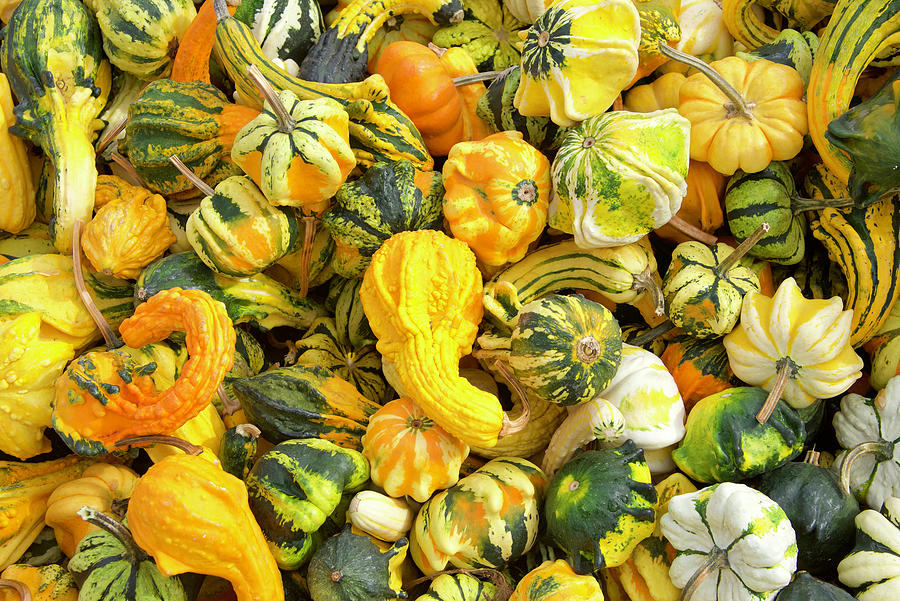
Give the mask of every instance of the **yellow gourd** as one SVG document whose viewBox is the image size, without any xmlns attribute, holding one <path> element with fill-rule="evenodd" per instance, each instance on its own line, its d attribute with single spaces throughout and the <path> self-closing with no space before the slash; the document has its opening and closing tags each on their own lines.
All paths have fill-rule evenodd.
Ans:
<svg viewBox="0 0 900 601">
<path fill-rule="evenodd" d="M 79 594 L 78 588 L 75 580 L 71 573 L 58 564 L 52 564 L 38 567 L 25 564 L 14 564 L 5 569 L 0 575 L 1 579 L 14 581 L 27 588 L 31 595 L 31 601 L 77 601 Z M 0 601 L 21 601 L 22 597 L 17 592 L 0 587 Z"/>
<path fill-rule="evenodd" d="M 171 433 L 171 435 L 196 445 L 204 447 L 204 451 L 201 456 L 213 457 L 218 456 L 221 448 L 222 439 L 226 430 L 226 426 L 212 401 L 197 415 L 189 420 L 180 427 Z M 154 444 L 146 449 L 148 455 L 155 464 L 167 456 L 185 452 L 177 447 L 169 444 Z"/>
<path fill-rule="evenodd" d="M 3 201 L 0 205 L 0 230 L 17 233 L 26 228 L 34 221 L 36 215 L 35 192 L 31 169 L 23 140 L 7 130 L 16 123 L 16 118 L 13 112 L 14 104 L 6 74 L 0 73 L 0 125 L 0 189 L 3 193 Z"/>
</svg>

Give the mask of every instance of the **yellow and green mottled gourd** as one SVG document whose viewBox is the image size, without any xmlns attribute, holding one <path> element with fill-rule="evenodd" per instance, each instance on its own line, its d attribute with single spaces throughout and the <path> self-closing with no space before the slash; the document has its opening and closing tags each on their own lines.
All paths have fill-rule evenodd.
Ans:
<svg viewBox="0 0 900 601">
<path fill-rule="evenodd" d="M 728 29 L 735 39 L 751 50 L 774 41 L 780 32 L 768 25 L 767 21 L 759 11 L 759 7 L 765 7 L 787 19 L 786 26 L 801 31 L 809 31 L 831 14 L 835 9 L 836 0 L 767 0 L 763 3 L 759 3 L 754 0 L 723 0 L 721 4 L 723 19 Z"/>
<path fill-rule="evenodd" d="M 492 601 L 497 591 L 497 586 L 490 582 L 483 582 L 465 572 L 456 574 L 442 574 L 432 581 L 427 592 L 414 601 Z"/>
<path fill-rule="evenodd" d="M 565 560 L 560 559 L 553 561 L 546 561 L 526 574 L 518 583 L 509 601 L 602 601 L 603 595 L 599 582 L 592 574 L 582 575 L 576 574 Z"/>
<path fill-rule="evenodd" d="M 519 31 L 527 28 L 528 24 L 521 21 L 515 16 L 506 4 L 498 0 L 467 0 L 464 4 L 465 18 L 460 22 L 439 28 L 432 39 L 433 43 L 443 48 L 462 47 L 473 59 L 479 71 L 503 70 L 519 64 L 521 53 L 516 47 Z"/>
</svg>

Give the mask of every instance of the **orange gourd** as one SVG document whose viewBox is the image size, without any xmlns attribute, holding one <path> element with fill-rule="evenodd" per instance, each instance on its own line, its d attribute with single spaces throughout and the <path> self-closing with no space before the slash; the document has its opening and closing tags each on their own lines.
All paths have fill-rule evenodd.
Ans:
<svg viewBox="0 0 900 601">
<path fill-rule="evenodd" d="M 687 184 L 687 192 L 676 215 L 690 225 L 708 233 L 714 232 L 724 224 L 724 216 L 722 206 L 722 200 L 726 183 L 725 177 L 714 169 L 709 164 L 699 161 L 691 160 L 686 180 Z M 655 230 L 656 234 L 665 239 L 678 243 L 684 242 L 694 239 L 669 224 Z"/>
<path fill-rule="evenodd" d="M 210 58 L 215 42 L 215 32 L 217 24 L 217 19 L 213 5 L 213 0 L 205 0 L 190 25 L 186 30 L 179 43 L 177 52 L 172 64 L 170 79 L 185 82 L 198 80 L 210 84 L 209 64 Z M 229 13 L 233 15 L 236 10 L 236 6 L 227 6 Z"/>
<path fill-rule="evenodd" d="M 374 71 L 384 78 L 390 90 L 391 99 L 402 111 L 408 115 L 422 136 L 426 147 L 433 156 L 445 156 L 457 142 L 479 140 L 491 134 L 492 130 L 476 113 L 477 103 L 486 88 L 483 82 L 457 87 L 453 83 L 452 78 L 477 73 L 477 69 L 471 57 L 461 48 L 442 49 L 431 44 L 427 47 L 413 42 L 399 41 L 391 44 L 384 50 Z"/>
<path fill-rule="evenodd" d="M 393 497 L 408 495 L 418 502 L 425 502 L 434 492 L 454 485 L 458 481 L 460 466 L 470 450 L 466 444 L 443 429 L 430 418 L 409 397 L 402 397 L 386 404 L 370 418 L 366 432 L 362 439 L 363 455 L 369 460 L 371 481 Z"/>
</svg>

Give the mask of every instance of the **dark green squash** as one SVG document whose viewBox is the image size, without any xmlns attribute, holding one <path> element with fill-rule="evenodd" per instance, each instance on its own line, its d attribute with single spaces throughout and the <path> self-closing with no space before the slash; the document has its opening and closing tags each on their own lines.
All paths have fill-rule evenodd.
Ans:
<svg viewBox="0 0 900 601">
<path fill-rule="evenodd" d="M 78 601 L 187 601 L 187 596 L 178 577 L 166 577 L 158 569 L 153 559 L 137 546 L 125 524 L 91 508 L 83 508 L 79 513 L 83 518 L 101 528 L 82 539 L 67 567 L 81 583 Z"/>
<path fill-rule="evenodd" d="M 855 597 L 838 587 L 818 579 L 803 570 L 795 574 L 790 584 L 781 590 L 775 598 L 775 601 L 857 601 Z"/>
<path fill-rule="evenodd" d="M 738 481 L 770 471 L 788 462 L 801 452 L 806 438 L 806 430 L 800 415 L 784 402 L 779 402 L 766 424 L 760 424 L 756 418 L 768 395 L 764 389 L 756 387 L 735 387 L 709 396 L 698 402 L 687 417 L 685 437 L 671 456 L 680 470 L 693 479 L 705 483 Z"/>
<path fill-rule="evenodd" d="M 568 553 L 568 561 L 577 574 L 589 574 L 600 568 L 620 565 L 629 558 L 634 547 L 653 532 L 656 515 L 657 491 L 650 482 L 650 472 L 641 449 L 629 440 L 619 448 L 584 452 L 575 456 L 555 474 L 547 490 L 544 509 L 548 536 L 562 549 Z"/>
<path fill-rule="evenodd" d="M 259 428 L 267 440 L 277 443 L 291 439 L 319 437 L 349 449 L 362 450 L 361 439 L 365 432 L 369 417 L 379 409 L 378 404 L 364 397 L 349 383 L 321 365 L 298 365 L 273 369 L 253 377 L 233 380 L 233 388 L 248 420 Z"/>
<path fill-rule="evenodd" d="M 401 589 L 399 566 L 406 556 L 409 541 L 403 537 L 383 552 L 368 536 L 354 533 L 348 525 L 338 534 L 326 540 L 310 560 L 307 577 L 307 581 L 311 597 L 316 601 L 384 601 L 407 598 L 407 593 Z"/>
<path fill-rule="evenodd" d="M 360 179 L 341 186 L 335 198 L 335 206 L 325 213 L 322 220 L 337 244 L 332 266 L 337 275 L 347 278 L 360 278 L 373 254 L 392 235 L 404 231 L 441 228 L 443 187 L 440 172 L 418 172 L 412 163 L 403 160 L 390 163 L 377 163 L 371 166 Z"/>
<path fill-rule="evenodd" d="M 349 279 L 334 276 L 330 283 L 325 305 L 335 315 L 335 324 L 340 335 L 345 337 L 355 347 L 360 347 L 377 342 L 377 338 L 373 334 L 361 303 L 359 292 L 363 280 L 357 278 Z"/>
<path fill-rule="evenodd" d="M 466 14 L 462 21 L 437 30 L 432 39 L 433 43 L 440 47 L 462 47 L 473 59 L 479 71 L 503 70 L 520 63 L 521 53 L 515 46 L 519 41 L 518 32 L 527 29 L 528 24 L 518 20 L 501 0 L 464 0 L 463 5 Z"/>
<path fill-rule="evenodd" d="M 369 478 L 369 465 L 362 453 L 340 447 L 326 440 L 312 438 L 290 440 L 280 443 L 258 459 L 246 479 L 250 507 L 266 538 L 275 559 L 281 569 L 294 570 L 306 562 L 320 541 L 318 537 L 310 536 L 324 526 L 341 503 L 343 496 L 359 490 Z"/>
<path fill-rule="evenodd" d="M 579 295 L 566 296 L 554 294 L 524 305 L 519 314 L 518 323 L 511 336 L 509 363 L 516 377 L 528 393 L 547 401 L 562 405 L 575 405 L 590 400 L 605 389 L 615 375 L 621 361 L 622 334 L 617 321 L 608 309 Z"/>
<path fill-rule="evenodd" d="M 261 433 L 259 429 L 252 424 L 244 423 L 228 429 L 223 435 L 218 456 L 223 470 L 242 480 L 246 478 L 255 462 L 258 445 L 258 439 Z"/>
</svg>

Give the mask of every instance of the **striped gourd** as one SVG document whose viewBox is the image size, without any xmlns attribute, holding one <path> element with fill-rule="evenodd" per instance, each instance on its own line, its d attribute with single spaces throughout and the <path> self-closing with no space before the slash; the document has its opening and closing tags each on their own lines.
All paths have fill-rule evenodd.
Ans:
<svg viewBox="0 0 900 601">
<path fill-rule="evenodd" d="M 264 54 L 267 58 L 293 76 L 298 74 L 300 64 L 310 48 L 325 28 L 324 20 L 319 2 L 315 0 L 243 0 L 234 12 L 234 18 L 244 23 L 250 27 Z"/>
<path fill-rule="evenodd" d="M 320 539 L 313 534 L 321 528 L 340 503 L 344 494 L 354 492 L 363 486 L 369 477 L 368 462 L 359 452 L 339 447 L 329 441 L 314 438 L 288 440 L 277 445 L 261 457 L 254 465 L 246 479 L 250 508 L 260 526 L 279 567 L 288 570 L 296 569 L 312 555 Z"/>
<path fill-rule="evenodd" d="M 729 181 L 725 193 L 725 209 L 730 231 L 738 241 L 748 238 L 764 222 L 769 224 L 769 231 L 746 253 L 754 257 L 785 265 L 794 265 L 803 259 L 805 248 L 806 220 L 803 213 L 795 214 L 792 199 L 796 194 L 796 187 L 788 164 L 784 162 L 772 162 L 764 170 L 750 174 L 738 169 Z"/>
<path fill-rule="evenodd" d="M 515 17 L 506 4 L 498 0 L 468 0 L 462 4 L 465 9 L 465 17 L 462 21 L 439 28 L 433 37 L 433 43 L 443 48 L 461 47 L 472 57 L 479 71 L 503 70 L 520 63 L 521 54 L 516 45 L 519 40 L 519 32 L 527 29 L 528 25 Z"/>
<path fill-rule="evenodd" d="M 335 324 L 339 333 L 346 338 L 349 343 L 355 347 L 360 347 L 375 343 L 376 339 L 370 327 L 361 302 L 359 292 L 362 283 L 361 279 L 347 279 L 335 276 L 330 282 L 326 306 L 334 312 L 335 318 Z"/>
<path fill-rule="evenodd" d="M 894 598 L 900 581 L 895 573 L 890 571 L 886 566 L 895 565 L 900 557 L 900 499 L 892 497 L 887 499 L 880 512 L 873 509 L 866 509 L 855 517 L 856 531 L 856 543 L 851 553 L 840 562 L 837 571 L 839 581 L 855 592 L 854 598 L 860 601 L 887 601 Z"/>
<path fill-rule="evenodd" d="M 810 31 L 821 21 L 830 15 L 835 8 L 836 0 L 769 0 L 763 4 L 759 4 L 754 0 L 723 0 L 721 4 L 724 22 L 731 34 L 745 46 L 751 50 L 774 41 L 779 34 L 779 30 L 770 27 L 759 11 L 759 6 L 764 6 L 786 18 L 787 22 L 784 28 L 793 28 L 799 31 Z"/>
<path fill-rule="evenodd" d="M 49 254 L 56 253 L 50 238 L 49 229 L 45 223 L 33 222 L 30 226 L 16 234 L 0 233 L 0 255 L 10 260 L 36 254 Z"/>
<path fill-rule="evenodd" d="M 365 490 L 359 492 L 352 498 L 347 512 L 349 521 L 357 528 L 370 535 L 384 541 L 392 542 L 404 537 L 411 528 L 415 513 L 406 501 L 401 498 L 393 498 L 375 491 Z"/>
<path fill-rule="evenodd" d="M 218 455 L 223 470 L 242 480 L 246 478 L 256 459 L 258 444 L 258 439 L 261 433 L 258 427 L 248 423 L 242 423 L 225 431 L 221 439 L 221 444 Z"/>
<path fill-rule="evenodd" d="M 485 458 L 490 459 L 505 456 L 528 458 L 540 453 L 548 444 L 556 428 L 560 425 L 567 415 L 565 407 L 536 398 L 529 397 L 530 413 L 528 422 L 522 430 L 500 438 L 495 446 L 490 448 L 478 447 L 471 447 L 471 452 Z M 514 407 L 508 413 L 511 419 L 517 419 L 521 414 L 521 401 L 516 400 Z"/>
<path fill-rule="evenodd" d="M 390 100 L 389 91 L 382 78 L 373 76 L 360 83 L 342 84 L 327 84 L 305 81 L 294 77 L 267 60 L 251 31 L 245 24 L 229 16 L 225 0 L 215 0 L 216 13 L 219 20 L 216 30 L 215 54 L 234 83 L 239 97 L 250 106 L 262 108 L 263 100 L 254 82 L 246 73 L 247 66 L 255 64 L 276 91 L 290 90 L 301 100 L 312 100 L 325 97 L 337 100 L 348 114 L 351 146 L 361 167 L 367 167 L 378 161 L 409 160 L 420 169 L 429 169 L 434 165 L 415 126 Z"/>
<path fill-rule="evenodd" d="M 151 80 L 165 75 L 170 71 L 174 48 L 196 15 L 196 10 L 191 0 L 86 0 L 85 4 L 94 11 L 103 34 L 104 49 L 111 63 L 123 71 L 145 80 Z"/>
<path fill-rule="evenodd" d="M 605 389 L 614 376 L 621 360 L 622 334 L 617 321 L 608 309 L 579 295 L 565 296 L 554 294 L 522 306 L 517 325 L 511 336 L 509 363 L 516 377 L 529 394 L 560 405 L 576 405 L 592 398 Z"/>
<path fill-rule="evenodd" d="M 812 219 L 810 224 L 814 237 L 822 241 L 832 259 L 839 264 L 847 280 L 848 291 L 845 307 L 853 310 L 850 343 L 857 348 L 875 334 L 887 318 L 891 308 L 900 295 L 900 211 L 900 195 L 894 194 L 865 208 L 841 209 L 827 208 L 819 211 L 816 219 Z M 841 192 L 846 193 L 846 188 L 818 166 L 809 175 L 809 190 L 813 197 L 842 197 Z"/>
<path fill-rule="evenodd" d="M 492 601 L 497 591 L 496 585 L 490 582 L 483 582 L 466 573 L 458 573 L 454 574 L 442 574 L 432 581 L 427 592 L 414 601 Z"/>
<path fill-rule="evenodd" d="M 600 397 L 596 397 L 574 408 L 555 431 L 544 452 L 541 468 L 551 478 L 580 448 L 594 440 L 609 446 L 617 446 L 625 432 L 625 417 L 615 405 Z"/>
<path fill-rule="evenodd" d="M 852 159 L 836 147 L 825 136 L 829 124 L 849 109 L 856 85 L 862 73 L 877 56 L 896 42 L 895 38 L 900 29 L 900 0 L 838 0 L 828 23 L 821 34 L 819 46 L 815 54 L 807 95 L 809 135 L 827 168 L 844 184 L 848 183 L 852 165 Z M 873 202 L 875 198 L 867 198 L 864 202 Z"/>
<path fill-rule="evenodd" d="M 188 220 L 186 230 L 188 240 L 196 253 L 205 264 L 216 272 L 234 276 L 244 276 L 256 274 L 268 267 L 292 249 L 298 239 L 299 227 L 296 214 L 292 208 L 283 208 L 271 205 L 250 179 L 244 176 L 233 176 L 218 184 L 213 195 L 205 197 Z"/>
<path fill-rule="evenodd" d="M 661 360 L 675 380 L 688 413 L 695 403 L 705 397 L 732 387 L 734 376 L 729 364 L 726 350 L 720 338 L 708 339 L 699 339 L 688 336 L 680 336 L 671 341 L 661 356 Z"/>
</svg>

